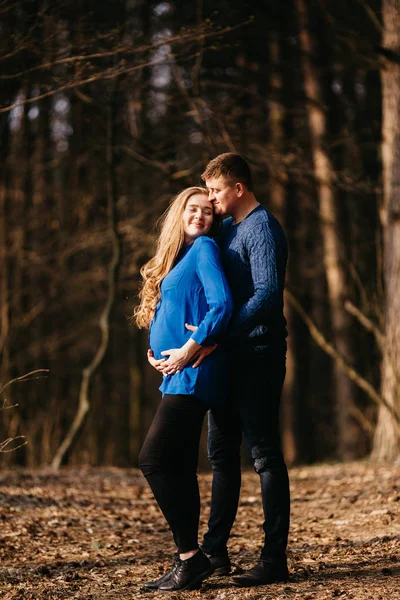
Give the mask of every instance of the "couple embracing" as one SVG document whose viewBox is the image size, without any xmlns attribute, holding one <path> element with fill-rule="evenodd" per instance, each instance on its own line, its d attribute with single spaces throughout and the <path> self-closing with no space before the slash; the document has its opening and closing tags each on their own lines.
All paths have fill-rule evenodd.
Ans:
<svg viewBox="0 0 400 600">
<path fill-rule="evenodd" d="M 194 589 L 209 575 L 228 575 L 231 567 L 227 544 L 238 506 L 241 481 L 240 448 L 243 434 L 261 484 L 265 539 L 260 558 L 254 567 L 231 579 L 233 585 L 247 587 L 288 580 L 286 553 L 290 507 L 288 474 L 281 450 L 279 430 L 279 405 L 285 370 L 287 330 L 283 310 L 283 294 L 288 245 L 279 222 L 258 203 L 253 192 L 251 173 L 247 162 L 237 154 L 225 153 L 212 160 L 201 175 L 206 187 L 192 187 L 182 191 L 171 203 L 163 218 L 155 256 L 142 268 L 143 284 L 135 316 L 138 326 L 150 328 L 148 360 L 163 376 L 161 401 L 139 456 L 139 465 L 172 532 L 177 549 L 171 570 L 158 580 L 145 583 L 145 588 L 163 591 Z M 208 453 L 213 472 L 211 505 L 208 529 L 200 546 L 198 540 L 200 501 L 197 477 L 198 450 L 202 423 L 208 411 Z"/>
</svg>

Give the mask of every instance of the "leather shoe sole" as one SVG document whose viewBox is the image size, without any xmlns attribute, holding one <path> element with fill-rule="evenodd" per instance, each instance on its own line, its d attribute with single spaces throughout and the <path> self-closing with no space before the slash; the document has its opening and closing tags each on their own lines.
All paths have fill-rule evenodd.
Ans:
<svg viewBox="0 0 400 600">
<path fill-rule="evenodd" d="M 162 577 L 157 580 L 145 582 L 142 587 L 146 589 L 147 590 L 157 590 L 159 587 L 161 585 L 170 579 L 172 571 L 165 573 Z"/>
<path fill-rule="evenodd" d="M 277 583 L 283 583 L 288 581 L 288 577 L 280 577 L 264 579 L 246 579 L 239 576 L 235 578 L 231 578 L 230 582 L 233 586 L 238 587 L 253 587 L 261 585 L 265 585 Z"/>
</svg>

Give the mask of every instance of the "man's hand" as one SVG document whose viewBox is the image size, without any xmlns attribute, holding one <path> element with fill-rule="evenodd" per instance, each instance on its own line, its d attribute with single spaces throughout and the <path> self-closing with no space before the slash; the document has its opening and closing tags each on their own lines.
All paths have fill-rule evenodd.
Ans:
<svg viewBox="0 0 400 600">
<path fill-rule="evenodd" d="M 163 366 L 161 365 L 165 365 L 166 361 L 165 357 L 159 360 L 158 360 L 154 357 L 154 353 L 150 348 L 147 352 L 147 358 L 150 365 L 160 372 L 163 373 Z"/>
<path fill-rule="evenodd" d="M 198 350 L 194 356 L 195 360 L 194 365 L 193 363 L 192 368 L 196 368 L 201 364 L 204 359 L 216 349 L 217 345 L 213 345 L 211 346 L 203 346 Z M 188 330 L 193 332 L 196 331 L 197 327 L 186 323 L 185 326 Z"/>
</svg>

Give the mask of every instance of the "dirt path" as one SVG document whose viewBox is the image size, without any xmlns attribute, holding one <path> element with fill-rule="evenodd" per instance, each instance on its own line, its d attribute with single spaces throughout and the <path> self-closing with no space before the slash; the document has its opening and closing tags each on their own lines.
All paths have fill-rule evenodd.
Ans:
<svg viewBox="0 0 400 600">
<path fill-rule="evenodd" d="M 169 533 L 143 478 L 134 470 L 108 469 L 66 470 L 57 475 L 45 472 L 0 472 L 0 600 L 36 600 L 73 598 L 98 600 L 167 597 L 173 600 L 202 597 L 223 600 L 238 599 L 329 599 L 338 598 L 400 600 L 400 467 L 373 467 L 364 462 L 349 465 L 317 466 L 291 469 L 292 521 L 289 556 L 291 579 L 289 583 L 246 589 L 231 588 L 228 578 L 209 578 L 200 590 L 166 595 L 141 591 L 142 582 L 160 575 L 167 569 L 174 550 Z M 244 475 L 240 508 L 230 542 L 230 552 L 236 570 L 252 564 L 257 557 L 261 541 L 261 508 L 257 476 L 247 471 Z M 210 474 L 201 474 L 200 479 L 204 507 L 201 526 L 204 531 L 210 492 Z"/>
</svg>

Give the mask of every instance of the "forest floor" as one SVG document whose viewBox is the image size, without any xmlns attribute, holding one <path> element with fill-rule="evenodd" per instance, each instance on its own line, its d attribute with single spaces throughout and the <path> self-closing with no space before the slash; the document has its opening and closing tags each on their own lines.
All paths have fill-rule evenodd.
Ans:
<svg viewBox="0 0 400 600">
<path fill-rule="evenodd" d="M 74 470 L 66 469 L 57 474 L 46 471 L 30 472 L 26 471 L 0 472 L 0 600 L 89 599 L 146 599 L 166 597 L 175 600 L 207 598 L 218 600 L 297 599 L 399 599 L 400 591 L 400 466 L 376 466 L 361 462 L 342 465 L 318 465 L 291 469 L 292 521 L 288 556 L 291 574 L 289 582 L 248 589 L 231 587 L 228 577 L 210 577 L 199 590 L 166 594 L 142 591 L 143 581 L 159 577 L 168 567 L 174 550 L 170 534 L 145 482 L 137 470 L 103 468 Z M 233 530 L 229 548 L 236 573 L 253 564 L 257 558 L 261 541 L 261 506 L 257 475 L 247 470 L 244 474 L 239 513 Z M 211 474 L 206 473 L 199 476 L 203 502 L 201 530 L 205 528 L 210 495 Z"/>
</svg>

